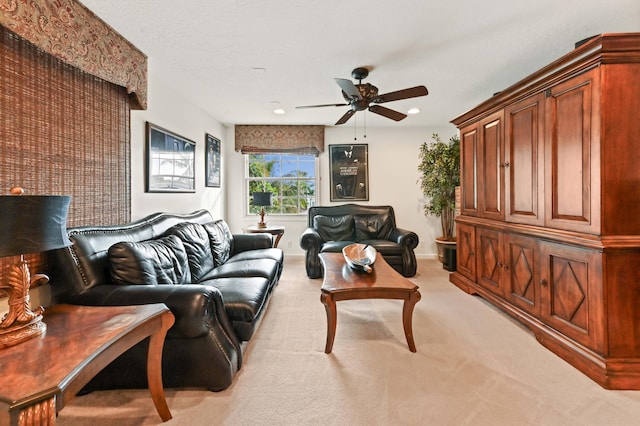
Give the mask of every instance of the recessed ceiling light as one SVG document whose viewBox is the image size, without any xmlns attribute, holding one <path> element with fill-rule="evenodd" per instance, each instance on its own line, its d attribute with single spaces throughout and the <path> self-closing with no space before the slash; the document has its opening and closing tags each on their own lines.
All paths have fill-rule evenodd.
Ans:
<svg viewBox="0 0 640 426">
<path fill-rule="evenodd" d="M 421 111 L 420 110 L 419 108 L 412 108 L 410 109 L 409 109 L 407 113 L 413 115 L 413 114 L 417 114 Z"/>
<path fill-rule="evenodd" d="M 273 110 L 274 114 L 281 115 L 285 114 L 287 112 L 283 109 L 279 108 Z"/>
</svg>

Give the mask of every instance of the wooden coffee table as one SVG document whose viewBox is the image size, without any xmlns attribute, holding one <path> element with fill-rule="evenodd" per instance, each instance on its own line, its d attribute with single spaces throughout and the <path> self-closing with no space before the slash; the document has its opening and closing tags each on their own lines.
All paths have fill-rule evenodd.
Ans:
<svg viewBox="0 0 640 426">
<path fill-rule="evenodd" d="M 147 370 L 149 389 L 156 408 L 162 420 L 167 421 L 172 417 L 166 402 L 162 381 L 161 359 L 165 335 L 174 322 L 174 316 L 163 303 L 136 306 L 94 307 L 67 305 L 58 305 L 47 308 L 44 315 L 44 321 L 47 327 L 46 333 L 14 346 L 0 349 L 1 384 L 0 391 L 0 410 L 0 424 L 23 425 L 54 425 L 57 413 L 73 399 L 79 390 L 102 369 L 121 354 L 139 342 L 150 336 Z"/>
<path fill-rule="evenodd" d="M 337 319 L 336 302 L 344 300 L 365 299 L 399 299 L 404 300 L 402 316 L 405 335 L 410 352 L 416 352 L 412 329 L 412 316 L 415 304 L 422 298 L 417 286 L 394 270 L 378 252 L 372 273 L 356 271 L 350 268 L 346 263 L 342 253 L 321 253 L 319 256 L 324 269 L 324 277 L 321 289 L 321 301 L 325 306 L 327 318 L 327 335 L 325 353 L 331 353 L 335 336 Z"/>
</svg>

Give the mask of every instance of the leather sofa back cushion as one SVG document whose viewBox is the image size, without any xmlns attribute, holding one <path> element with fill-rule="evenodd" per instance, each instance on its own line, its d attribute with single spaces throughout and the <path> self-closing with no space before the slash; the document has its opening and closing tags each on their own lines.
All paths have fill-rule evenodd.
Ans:
<svg viewBox="0 0 640 426">
<path fill-rule="evenodd" d="M 389 239 L 393 226 L 388 215 L 380 214 L 382 215 L 373 215 L 361 216 L 357 215 L 354 217 L 355 229 L 355 237 L 356 241 L 369 240 L 385 240 Z"/>
<path fill-rule="evenodd" d="M 226 222 L 222 220 L 217 220 L 203 225 L 209 237 L 210 246 L 215 267 L 225 263 L 230 257 L 233 250 L 233 237 Z"/>
<path fill-rule="evenodd" d="M 184 222 L 170 228 L 166 231 L 166 235 L 174 235 L 180 238 L 186 251 L 192 281 L 196 283 L 201 281 L 214 267 L 214 262 L 210 244 L 209 236 L 203 225 L 196 223 Z"/>
<path fill-rule="evenodd" d="M 313 226 L 324 241 L 352 241 L 354 237 L 354 219 L 352 215 L 334 216 L 316 215 L 313 219 Z"/>
<path fill-rule="evenodd" d="M 108 251 L 109 264 L 112 281 L 117 284 L 128 285 L 182 284 L 191 282 L 191 278 L 186 249 L 181 241 L 175 234 L 156 239 L 140 242 L 120 242 L 111 246 Z"/>
</svg>

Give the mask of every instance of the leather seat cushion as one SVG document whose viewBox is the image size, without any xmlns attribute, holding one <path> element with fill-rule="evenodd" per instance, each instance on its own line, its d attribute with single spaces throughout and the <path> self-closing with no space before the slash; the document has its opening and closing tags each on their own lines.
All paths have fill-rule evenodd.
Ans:
<svg viewBox="0 0 640 426">
<path fill-rule="evenodd" d="M 362 240 L 357 243 L 369 244 L 375 248 L 381 254 L 386 256 L 388 255 L 392 256 L 395 255 L 402 256 L 404 249 L 398 244 L 394 242 L 385 240 Z M 356 241 L 330 241 L 323 244 L 320 250 L 322 252 L 340 253 L 344 247 L 355 242 Z"/>
<path fill-rule="evenodd" d="M 216 278 L 204 281 L 202 284 L 216 287 L 222 295 L 225 309 L 231 321 L 251 322 L 258 316 L 265 305 L 269 291 L 269 281 L 261 277 L 245 277 L 240 279 L 234 278 Z"/>
<path fill-rule="evenodd" d="M 354 243 L 354 241 L 329 241 L 324 243 L 321 247 L 320 252 L 340 253 L 345 246 L 346 248 L 346 246 Z"/>
<path fill-rule="evenodd" d="M 277 276 L 279 269 L 279 265 L 275 260 L 269 259 L 252 259 L 250 260 L 241 260 L 228 262 L 213 269 L 205 278 L 207 280 L 215 278 L 242 277 L 259 277 L 266 278 L 269 282 L 273 282 Z"/>
<path fill-rule="evenodd" d="M 383 255 L 402 255 L 404 251 L 403 247 L 396 243 L 388 240 L 371 239 L 369 240 L 363 240 L 358 242 L 364 244 L 369 244 L 375 248 L 379 252 Z"/>
<path fill-rule="evenodd" d="M 228 262 L 232 262 L 249 260 L 270 259 L 274 260 L 280 264 L 282 264 L 284 259 L 283 251 L 279 249 L 275 248 L 268 248 L 264 249 L 255 249 L 243 251 L 236 254 L 229 258 Z"/>
</svg>

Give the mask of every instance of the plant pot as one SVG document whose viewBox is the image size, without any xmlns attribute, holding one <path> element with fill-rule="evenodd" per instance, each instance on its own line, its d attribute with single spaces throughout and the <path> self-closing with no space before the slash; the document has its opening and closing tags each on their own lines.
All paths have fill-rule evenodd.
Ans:
<svg viewBox="0 0 640 426">
<path fill-rule="evenodd" d="M 444 263 L 444 255 L 445 247 L 451 247 L 455 249 L 456 244 L 456 240 L 445 240 L 441 237 L 437 238 L 436 237 L 437 252 L 438 256 L 438 260 L 442 263 Z"/>
</svg>

